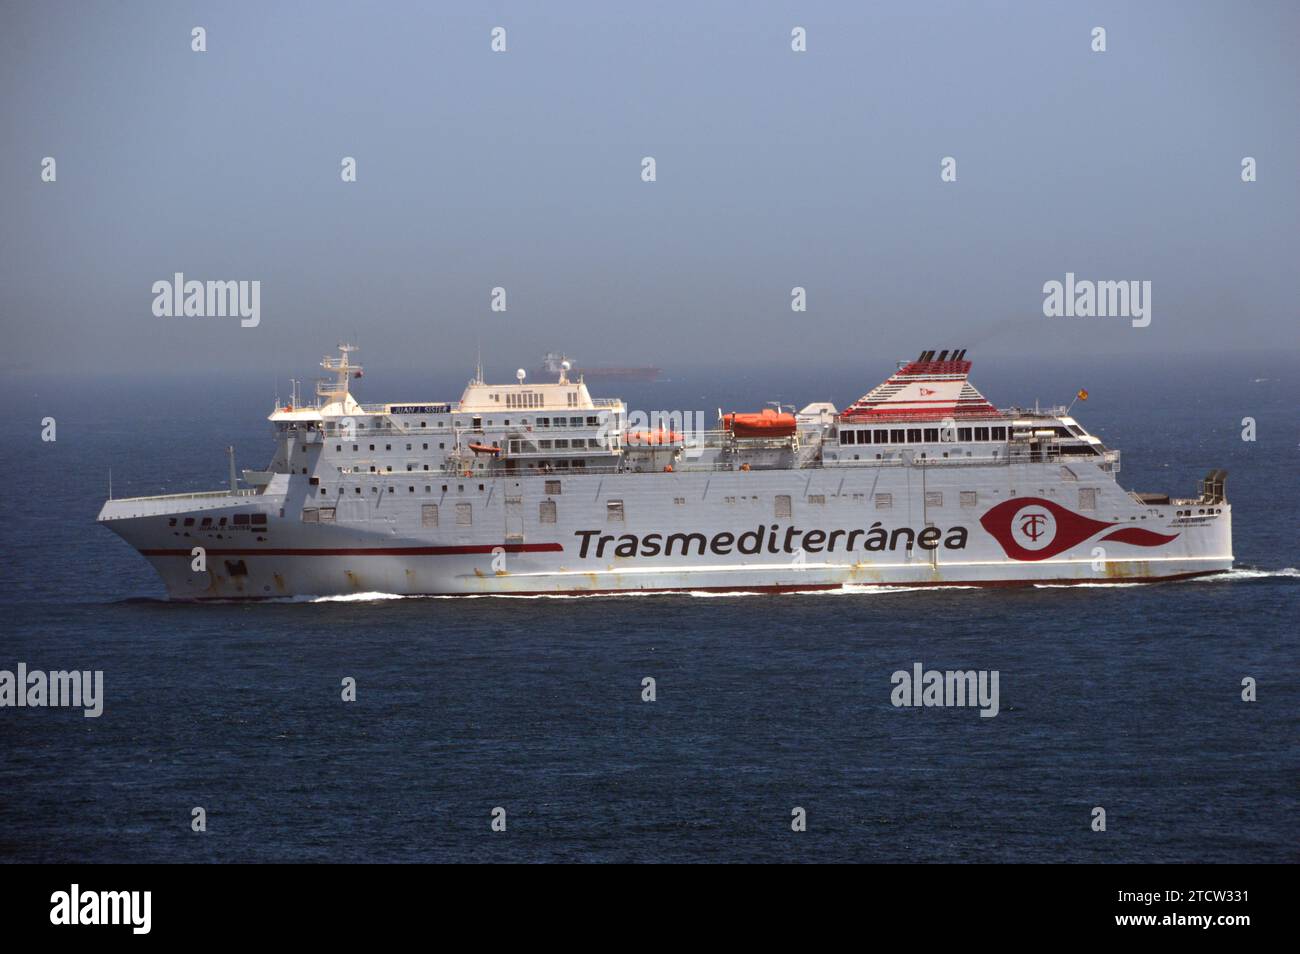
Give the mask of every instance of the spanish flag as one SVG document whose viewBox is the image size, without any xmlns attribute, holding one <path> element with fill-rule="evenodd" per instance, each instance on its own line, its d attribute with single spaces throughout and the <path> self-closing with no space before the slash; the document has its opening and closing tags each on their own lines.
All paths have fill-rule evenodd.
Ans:
<svg viewBox="0 0 1300 954">
<path fill-rule="evenodd" d="M 1077 393 L 1077 399 L 1085 401 L 1088 399 L 1088 391 L 1084 389 L 1080 389 Z"/>
</svg>

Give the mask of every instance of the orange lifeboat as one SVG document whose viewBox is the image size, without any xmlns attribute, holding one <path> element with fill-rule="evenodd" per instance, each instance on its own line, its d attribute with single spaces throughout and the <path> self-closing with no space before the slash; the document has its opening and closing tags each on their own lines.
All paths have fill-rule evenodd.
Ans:
<svg viewBox="0 0 1300 954">
<path fill-rule="evenodd" d="M 500 447 L 475 443 L 469 443 L 468 448 L 476 454 L 491 454 L 495 455 L 500 453 Z"/>
<path fill-rule="evenodd" d="M 675 431 L 662 429 L 658 431 L 630 431 L 625 434 L 625 443 L 632 445 L 642 445 L 655 446 L 679 444 L 683 442 L 683 435 Z"/>
<path fill-rule="evenodd" d="M 798 427 L 794 414 L 765 409 L 758 413 L 736 413 L 723 415 L 722 421 L 724 429 L 729 431 L 737 438 L 780 438 L 793 435 Z"/>
</svg>

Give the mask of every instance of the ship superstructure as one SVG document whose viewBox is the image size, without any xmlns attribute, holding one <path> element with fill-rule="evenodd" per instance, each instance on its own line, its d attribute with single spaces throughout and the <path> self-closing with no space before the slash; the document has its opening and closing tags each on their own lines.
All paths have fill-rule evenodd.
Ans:
<svg viewBox="0 0 1300 954">
<path fill-rule="evenodd" d="M 312 406 L 281 405 L 270 415 L 277 446 L 269 468 L 232 477 L 227 491 L 109 500 L 98 517 L 153 563 L 174 599 L 224 599 L 375 592 L 405 594 L 540 594 L 696 590 L 731 591 L 815 590 L 855 585 L 994 585 L 1173 580 L 1231 568 L 1231 510 L 1224 496 L 1224 471 L 1211 471 L 1194 498 L 1132 493 L 1119 487 L 1120 454 L 1086 431 L 1066 410 L 997 409 L 971 384 L 965 351 L 924 352 L 842 411 L 822 402 L 797 411 L 722 415 L 714 430 L 632 427 L 623 401 L 595 398 L 562 364 L 551 381 L 488 384 L 479 370 L 457 401 L 360 404 L 350 391 L 361 371 L 344 345 L 321 365 L 329 374 Z"/>
</svg>

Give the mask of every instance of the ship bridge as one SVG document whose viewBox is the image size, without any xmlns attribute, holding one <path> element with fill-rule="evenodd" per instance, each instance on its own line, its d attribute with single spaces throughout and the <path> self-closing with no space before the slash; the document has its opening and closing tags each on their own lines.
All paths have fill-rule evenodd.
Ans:
<svg viewBox="0 0 1300 954">
<path fill-rule="evenodd" d="M 950 351 L 923 351 L 915 360 L 904 363 L 886 380 L 840 413 L 826 443 L 841 446 L 827 449 L 826 459 L 839 461 L 888 460 L 906 457 L 979 460 L 1042 462 L 1074 458 L 1101 458 L 1101 467 L 1113 472 L 1119 469 L 1119 452 L 1107 450 L 1100 440 L 1083 429 L 1063 407 L 1030 411 L 1018 408 L 999 410 L 967 380 L 972 364 L 963 348 Z M 869 453 L 862 445 L 872 445 Z"/>
</svg>

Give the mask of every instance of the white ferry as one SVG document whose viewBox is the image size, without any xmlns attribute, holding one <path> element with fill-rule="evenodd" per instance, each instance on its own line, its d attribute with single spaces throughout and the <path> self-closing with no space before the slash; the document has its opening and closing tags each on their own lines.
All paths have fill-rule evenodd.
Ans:
<svg viewBox="0 0 1300 954">
<path fill-rule="evenodd" d="M 563 366 L 545 383 L 486 384 L 480 368 L 457 401 L 361 405 L 349 389 L 361 372 L 348 345 L 320 363 L 333 377 L 321 383 L 313 406 L 283 405 L 270 415 L 278 443 L 269 468 L 236 476 L 232 453 L 228 490 L 108 500 L 97 518 L 152 562 L 174 600 L 251 599 L 357 593 L 453 595 L 818 590 L 865 584 L 915 586 L 1169 581 L 1231 569 L 1231 509 L 1224 496 L 1225 471 L 1213 469 L 1190 498 L 1125 491 L 1116 482 L 1121 458 L 1062 409 L 997 409 L 971 384 L 965 351 L 924 352 L 842 411 L 820 402 L 797 411 L 720 415 L 714 429 L 632 428 L 623 401 L 597 398 Z"/>
</svg>

